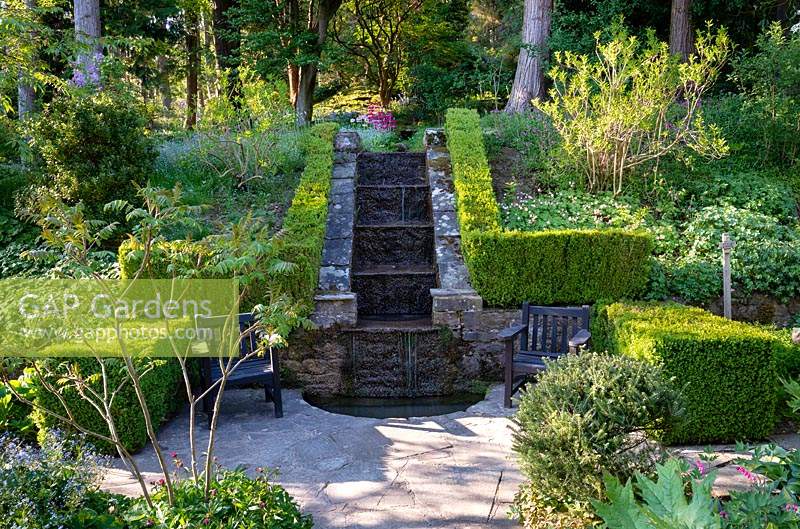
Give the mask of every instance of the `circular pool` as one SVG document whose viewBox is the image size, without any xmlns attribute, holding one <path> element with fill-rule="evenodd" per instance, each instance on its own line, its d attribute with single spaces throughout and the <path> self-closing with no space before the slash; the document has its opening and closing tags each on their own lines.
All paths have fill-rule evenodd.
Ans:
<svg viewBox="0 0 800 529">
<path fill-rule="evenodd" d="M 307 394 L 303 395 L 304 400 L 311 405 L 332 413 L 354 416 L 380 419 L 437 416 L 462 411 L 484 399 L 485 395 L 476 393 L 459 393 L 446 396 L 403 398 L 381 398 L 334 396 L 321 397 Z"/>
</svg>

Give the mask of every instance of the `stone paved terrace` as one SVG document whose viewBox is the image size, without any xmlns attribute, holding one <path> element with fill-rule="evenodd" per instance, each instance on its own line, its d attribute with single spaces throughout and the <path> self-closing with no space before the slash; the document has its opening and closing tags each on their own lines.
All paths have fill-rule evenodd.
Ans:
<svg viewBox="0 0 800 529">
<path fill-rule="evenodd" d="M 462 412 L 436 417 L 404 419 L 372 419 L 335 415 L 313 407 L 303 401 L 298 391 L 284 390 L 284 419 L 275 419 L 260 390 L 230 390 L 226 393 L 219 428 L 217 455 L 225 467 L 245 465 L 252 470 L 258 466 L 279 469 L 278 480 L 296 499 L 304 510 L 313 514 L 316 529 L 410 529 L 430 527 L 445 529 L 465 529 L 518 527 L 506 514 L 521 480 L 511 449 L 509 413 L 502 406 L 502 386 L 492 389 L 487 399 Z M 160 436 L 167 451 L 175 451 L 186 460 L 188 454 L 186 437 L 188 413 L 184 413 L 163 427 Z M 120 492 L 137 490 L 124 471 L 115 471 L 107 479 L 106 488 Z M 138 455 L 138 461 L 146 471 L 157 471 L 150 449 L 146 448 Z M 207 439 L 205 420 L 198 421 L 199 442 L 204 446 Z"/>
</svg>

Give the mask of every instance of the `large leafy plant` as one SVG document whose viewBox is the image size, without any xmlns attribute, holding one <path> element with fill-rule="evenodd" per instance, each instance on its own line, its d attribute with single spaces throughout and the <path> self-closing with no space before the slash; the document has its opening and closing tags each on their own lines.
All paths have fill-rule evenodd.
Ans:
<svg viewBox="0 0 800 529">
<path fill-rule="evenodd" d="M 636 474 L 635 485 L 641 499 L 637 500 L 633 483 L 629 479 L 623 486 L 618 478 L 605 473 L 604 480 L 609 503 L 595 501 L 594 505 L 598 515 L 609 529 L 722 529 L 722 519 L 713 509 L 714 501 L 710 495 L 715 475 L 709 474 L 703 477 L 694 476 L 690 481 L 691 495 L 688 499 L 685 493 L 686 484 L 682 475 L 687 470 L 687 465 L 676 459 L 670 459 L 662 465 L 657 465 L 657 477 L 655 481 L 641 474 Z"/>
</svg>

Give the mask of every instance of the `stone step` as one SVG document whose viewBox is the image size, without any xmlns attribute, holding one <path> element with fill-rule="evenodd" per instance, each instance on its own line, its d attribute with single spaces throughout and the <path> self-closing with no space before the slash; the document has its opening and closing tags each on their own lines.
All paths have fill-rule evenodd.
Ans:
<svg viewBox="0 0 800 529">
<path fill-rule="evenodd" d="M 425 223 L 430 223 L 432 219 L 430 204 L 430 190 L 428 186 L 420 185 L 416 186 L 378 185 L 371 185 L 367 186 L 359 185 L 356 191 L 356 222 L 363 224 L 390 224 L 414 222 Z"/>
<path fill-rule="evenodd" d="M 410 315 L 430 315 L 432 308 L 432 298 L 429 290 L 436 287 L 436 276 L 432 267 L 425 268 L 418 266 L 390 269 L 384 265 L 370 269 L 364 269 L 353 272 L 352 283 L 354 290 L 357 294 L 358 317 L 371 316 L 380 316 L 388 320 Z"/>
<path fill-rule="evenodd" d="M 407 224 L 373 225 L 358 224 L 354 229 L 353 265 L 356 270 L 362 270 L 378 265 L 432 265 L 434 261 L 434 233 L 432 223 L 409 223 Z"/>
<path fill-rule="evenodd" d="M 425 173 L 425 153 L 360 153 L 356 163 L 357 184 L 362 185 L 423 185 L 427 183 Z"/>
</svg>

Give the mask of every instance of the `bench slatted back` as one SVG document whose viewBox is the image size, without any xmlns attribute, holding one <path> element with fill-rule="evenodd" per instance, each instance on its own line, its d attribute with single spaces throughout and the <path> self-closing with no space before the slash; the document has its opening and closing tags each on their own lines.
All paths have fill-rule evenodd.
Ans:
<svg viewBox="0 0 800 529">
<path fill-rule="evenodd" d="M 254 327 L 256 322 L 255 317 L 253 313 L 242 313 L 238 315 L 238 323 L 241 339 L 239 343 L 239 352 L 241 358 L 258 349 L 258 329 Z M 197 316 L 197 322 L 198 326 L 215 329 L 223 329 L 228 322 L 229 317 L 225 316 L 217 316 L 209 317 Z"/>
<path fill-rule="evenodd" d="M 565 354 L 569 351 L 568 342 L 579 329 L 589 329 L 589 306 L 559 307 L 552 307 L 531 305 L 527 302 L 522 304 L 522 324 L 528 323 L 528 329 L 520 335 L 520 350 L 546 352 L 554 354 Z"/>
</svg>

